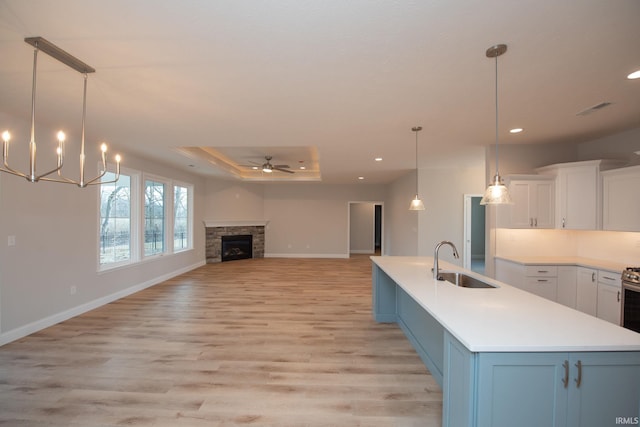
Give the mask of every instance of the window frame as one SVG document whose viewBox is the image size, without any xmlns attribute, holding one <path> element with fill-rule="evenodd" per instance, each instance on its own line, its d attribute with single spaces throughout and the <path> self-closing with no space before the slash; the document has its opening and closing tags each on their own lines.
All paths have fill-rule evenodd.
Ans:
<svg viewBox="0 0 640 427">
<path fill-rule="evenodd" d="M 143 178 L 140 187 L 140 201 L 139 205 L 141 210 L 140 227 L 139 237 L 140 241 L 139 253 L 141 259 L 150 259 L 172 253 L 172 242 L 168 235 L 167 230 L 173 230 L 172 219 L 166 214 L 172 212 L 173 201 L 173 197 L 167 197 L 167 188 L 172 193 L 173 187 L 170 180 L 157 175 L 147 173 L 143 173 Z M 146 245 L 145 236 L 147 219 L 145 206 L 146 198 L 145 194 L 147 186 L 147 182 L 151 182 L 163 185 L 163 200 L 162 204 L 163 220 L 163 232 L 162 241 L 163 247 L 162 251 L 146 254 L 145 245 Z"/>
<path fill-rule="evenodd" d="M 179 181 L 172 181 L 172 207 L 171 211 L 172 227 L 171 249 L 172 253 L 178 253 L 193 249 L 193 212 L 194 186 L 191 184 Z M 185 188 L 187 191 L 187 226 L 186 230 L 187 234 L 187 243 L 186 247 L 177 249 L 175 247 L 175 203 L 175 193 L 176 187 Z"/>
<path fill-rule="evenodd" d="M 121 167 L 121 176 L 129 176 L 129 245 L 129 257 L 127 260 L 103 263 L 100 256 L 101 246 L 102 210 L 102 184 L 96 185 L 97 191 L 97 210 L 97 251 L 96 255 L 98 268 L 98 272 L 112 270 L 139 262 L 139 258 L 137 248 L 139 244 L 138 239 L 139 210 L 138 207 L 139 201 L 138 190 L 140 178 L 140 172 L 132 169 Z M 106 172 L 115 173 L 115 168 L 108 168 Z"/>
</svg>

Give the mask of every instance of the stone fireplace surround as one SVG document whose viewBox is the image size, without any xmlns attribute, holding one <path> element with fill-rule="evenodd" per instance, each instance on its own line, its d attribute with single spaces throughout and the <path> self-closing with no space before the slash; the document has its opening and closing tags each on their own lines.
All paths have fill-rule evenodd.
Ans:
<svg viewBox="0 0 640 427">
<path fill-rule="evenodd" d="M 253 241 L 253 258 L 263 258 L 265 245 L 265 228 L 267 221 L 261 220 L 256 221 L 204 221 L 206 233 L 206 263 L 216 263 L 221 262 L 222 236 L 237 235 L 252 235 Z"/>
</svg>

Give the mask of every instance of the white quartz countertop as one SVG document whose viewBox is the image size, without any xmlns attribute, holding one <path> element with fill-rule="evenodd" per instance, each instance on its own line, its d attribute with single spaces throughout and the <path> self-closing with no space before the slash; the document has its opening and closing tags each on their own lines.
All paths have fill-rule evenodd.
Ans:
<svg viewBox="0 0 640 427">
<path fill-rule="evenodd" d="M 568 256 L 497 256 L 494 258 L 504 260 L 523 265 L 572 265 L 590 268 L 610 271 L 620 274 L 628 265 L 615 262 L 582 257 Z"/>
<path fill-rule="evenodd" d="M 388 275 L 447 330 L 472 352 L 563 352 L 594 351 L 640 351 L 640 334 L 513 287 L 441 261 L 440 266 L 441 271 L 463 271 L 471 276 L 478 277 L 499 287 L 492 289 L 458 287 L 448 282 L 434 280 L 432 272 L 433 258 L 425 257 L 374 256 L 370 259 Z"/>
</svg>

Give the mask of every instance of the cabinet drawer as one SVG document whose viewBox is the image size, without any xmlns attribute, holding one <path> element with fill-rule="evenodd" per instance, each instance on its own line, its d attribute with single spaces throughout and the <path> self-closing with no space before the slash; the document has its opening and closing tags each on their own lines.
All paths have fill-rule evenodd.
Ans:
<svg viewBox="0 0 640 427">
<path fill-rule="evenodd" d="M 526 277 L 525 280 L 524 290 L 539 296 L 543 297 L 552 301 L 557 301 L 557 278 L 553 277 Z"/>
<path fill-rule="evenodd" d="M 525 269 L 525 275 L 535 277 L 557 277 L 557 266 L 543 265 L 527 265 Z"/>
<path fill-rule="evenodd" d="M 607 271 L 599 270 L 598 273 L 598 282 L 602 283 L 621 287 L 621 273 L 615 273 Z"/>
</svg>

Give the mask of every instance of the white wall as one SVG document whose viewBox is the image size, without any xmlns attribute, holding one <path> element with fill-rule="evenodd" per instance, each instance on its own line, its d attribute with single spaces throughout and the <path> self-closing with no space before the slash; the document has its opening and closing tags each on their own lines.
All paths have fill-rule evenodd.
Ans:
<svg viewBox="0 0 640 427">
<path fill-rule="evenodd" d="M 420 170 L 419 176 L 421 193 L 426 210 L 419 212 L 419 228 L 418 255 L 423 256 L 432 256 L 437 243 L 444 240 L 452 241 L 461 254 L 463 250 L 464 226 L 464 195 L 483 193 L 485 188 L 485 170 L 483 162 L 479 162 L 477 167 Z M 451 248 L 443 248 L 440 258 L 458 265 L 462 265 L 462 259 L 457 260 L 453 258 Z"/>
<path fill-rule="evenodd" d="M 386 189 L 384 185 L 355 184 L 351 185 L 333 185 L 318 183 L 273 183 L 247 184 L 239 182 L 219 182 L 211 178 L 207 184 L 207 195 L 206 220 L 264 219 L 268 221 L 265 232 L 265 257 L 349 257 L 349 202 L 358 201 L 368 202 L 385 200 Z"/>
<path fill-rule="evenodd" d="M 0 178 L 0 281 L 0 345 L 105 303 L 111 300 L 193 268 L 204 263 L 204 233 L 202 228 L 204 180 L 187 173 L 167 168 L 154 162 L 141 160 L 124 153 L 124 164 L 129 167 L 189 183 L 194 184 L 194 250 L 165 256 L 113 271 L 98 273 L 98 187 L 81 189 L 76 186 L 43 182 L 32 184 L 23 179 L 4 174 Z M 8 236 L 15 236 L 16 246 L 6 246 Z M 78 290 L 73 296 L 70 292 L 71 285 Z"/>
<path fill-rule="evenodd" d="M 600 260 L 637 266 L 640 259 L 640 233 L 626 232 L 561 230 L 497 229 L 497 256 L 575 256 L 596 259 Z"/>
<path fill-rule="evenodd" d="M 396 256 L 416 256 L 418 251 L 418 219 L 419 211 L 409 211 L 410 201 L 414 198 L 415 194 L 416 176 L 416 171 L 413 170 L 404 176 L 389 184 L 386 202 L 384 208 L 384 254 Z"/>
<path fill-rule="evenodd" d="M 366 202 L 355 202 L 349 204 L 349 235 L 350 239 L 349 252 L 361 254 L 373 254 L 375 251 L 375 241 L 374 243 L 375 231 L 374 226 L 375 204 Z"/>
</svg>

